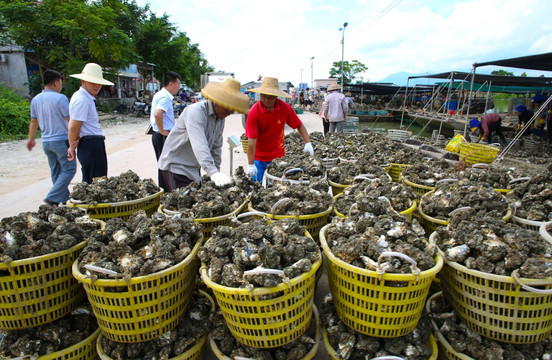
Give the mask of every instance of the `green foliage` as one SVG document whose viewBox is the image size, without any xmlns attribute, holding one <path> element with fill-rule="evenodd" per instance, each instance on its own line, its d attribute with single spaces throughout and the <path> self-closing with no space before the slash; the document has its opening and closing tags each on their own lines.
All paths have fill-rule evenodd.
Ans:
<svg viewBox="0 0 552 360">
<path fill-rule="evenodd" d="M 23 139 L 27 137 L 30 120 L 30 103 L 17 95 L 3 84 L 0 83 L 0 141 L 8 141 L 18 139 Z"/>
<path fill-rule="evenodd" d="M 504 76 L 514 76 L 513 72 L 509 72 L 501 69 L 502 70 L 495 70 L 491 72 L 491 75 Z"/>
<path fill-rule="evenodd" d="M 40 74 L 34 74 L 28 77 L 29 92 L 31 97 L 33 97 L 40 93 L 42 90 L 43 85 L 42 84 L 42 80 Z"/>
<path fill-rule="evenodd" d="M 348 61 L 344 61 L 343 66 L 341 61 L 334 62 L 331 70 L 330 68 L 330 78 L 338 78 L 338 83 L 341 84 L 341 78 L 342 66 L 344 70 L 343 75 L 343 80 L 344 84 L 349 84 L 354 82 L 356 75 L 364 72 L 369 69 L 362 63 L 357 60 L 354 60 L 349 63 Z M 360 77 L 360 81 L 362 81 L 362 77 Z"/>
</svg>

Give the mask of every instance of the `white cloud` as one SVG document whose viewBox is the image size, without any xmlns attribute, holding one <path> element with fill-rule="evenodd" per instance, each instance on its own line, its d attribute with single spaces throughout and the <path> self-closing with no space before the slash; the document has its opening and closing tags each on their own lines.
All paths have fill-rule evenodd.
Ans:
<svg viewBox="0 0 552 360">
<path fill-rule="evenodd" d="M 548 19 L 552 9 L 552 3 L 535 0 L 468 0 L 456 1 L 390 0 L 364 0 L 335 2 L 318 0 L 298 1 L 284 0 L 274 3 L 250 0 L 234 1 L 219 0 L 199 2 L 168 2 L 164 0 L 137 0 L 139 5 L 151 4 L 151 9 L 159 15 L 166 13 L 199 47 L 209 62 L 218 70 L 235 72 L 237 79 L 243 82 L 255 80 L 258 75 L 278 77 L 282 81 L 290 81 L 296 85 L 301 81 L 311 83 L 311 59 L 313 55 L 313 78 L 327 78 L 333 62 L 341 60 L 341 42 L 342 32 L 338 30 L 346 20 L 349 24 L 345 31 L 345 60 L 358 60 L 370 68 L 362 77 L 371 81 L 377 81 L 391 74 L 403 71 L 412 73 L 439 72 L 453 70 L 470 71 L 472 63 L 535 54 L 552 51 L 552 26 Z"/>
</svg>

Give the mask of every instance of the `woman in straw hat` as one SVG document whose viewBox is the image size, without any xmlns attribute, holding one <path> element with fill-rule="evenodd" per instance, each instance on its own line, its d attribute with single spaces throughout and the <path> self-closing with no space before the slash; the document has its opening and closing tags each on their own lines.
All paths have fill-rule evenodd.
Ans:
<svg viewBox="0 0 552 360">
<path fill-rule="evenodd" d="M 305 143 L 304 151 L 308 153 L 312 156 L 314 152 L 307 130 L 290 105 L 283 101 L 278 99 L 278 97 L 290 98 L 290 95 L 280 89 L 277 78 L 265 77 L 260 87 L 248 91 L 261 94 L 261 101 L 253 105 L 247 118 L 246 127 L 246 136 L 248 139 L 248 167 L 247 174 L 253 177 L 255 181 L 262 182 L 263 177 L 267 166 L 274 159 L 285 156 L 284 143 L 284 128 L 285 124 L 298 131 Z"/>
<path fill-rule="evenodd" d="M 201 183 L 201 168 L 217 186 L 225 186 L 232 182 L 231 178 L 220 171 L 223 140 L 223 132 L 225 124 L 225 118 L 236 111 L 240 113 L 247 113 L 249 109 L 249 98 L 240 91 L 240 83 L 231 77 L 224 82 L 210 82 L 202 89 L 201 94 L 208 100 L 198 102 L 186 107 L 167 137 L 157 166 L 162 170 L 165 183 L 169 191 L 185 186 L 192 182 Z"/>
<path fill-rule="evenodd" d="M 69 115 L 70 119 L 68 127 L 68 133 L 69 147 L 67 151 L 69 161 L 75 160 L 75 150 L 81 166 L 82 176 L 82 181 L 90 183 L 94 177 L 98 177 L 107 176 L 107 157 L 105 147 L 104 137 L 99 123 L 99 119 L 95 104 L 95 97 L 101 89 L 102 85 L 113 85 L 113 83 L 103 78 L 103 73 L 101 68 L 98 64 L 92 63 L 87 63 L 80 74 L 73 74 L 69 76 L 81 80 L 81 88 L 72 95 L 69 106 Z"/>
</svg>

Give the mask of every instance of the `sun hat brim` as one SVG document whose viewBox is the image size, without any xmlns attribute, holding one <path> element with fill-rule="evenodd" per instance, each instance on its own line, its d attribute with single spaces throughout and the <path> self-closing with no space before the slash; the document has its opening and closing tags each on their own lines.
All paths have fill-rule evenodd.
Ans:
<svg viewBox="0 0 552 360">
<path fill-rule="evenodd" d="M 214 103 L 232 111 L 236 111 L 243 114 L 247 114 L 249 111 L 249 97 L 241 92 L 239 82 L 233 79 L 228 79 L 224 82 L 209 82 L 201 91 L 202 95 Z M 232 86 L 232 82 L 229 80 L 234 80 L 237 84 Z"/>
<path fill-rule="evenodd" d="M 277 96 L 278 97 L 291 98 L 291 95 L 279 89 L 264 87 L 261 85 L 260 87 L 247 90 L 250 92 L 259 93 L 267 95 Z"/>
<path fill-rule="evenodd" d="M 72 74 L 68 76 L 75 78 L 83 80 L 91 83 L 103 85 L 113 85 L 115 84 L 111 82 L 102 78 L 91 76 L 87 74 Z"/>
<path fill-rule="evenodd" d="M 341 90 L 341 89 L 340 85 L 330 85 L 327 90 L 329 91 L 340 90 Z"/>
</svg>

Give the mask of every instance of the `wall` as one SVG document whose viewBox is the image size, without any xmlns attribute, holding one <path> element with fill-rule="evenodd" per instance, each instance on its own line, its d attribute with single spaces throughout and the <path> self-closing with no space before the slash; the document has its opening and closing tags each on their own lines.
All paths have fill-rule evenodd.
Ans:
<svg viewBox="0 0 552 360">
<path fill-rule="evenodd" d="M 30 98 L 29 92 L 27 71 L 26 70 L 26 64 L 24 54 L 20 47 L 12 46 L 4 46 L 0 48 L 0 82 L 2 82 L 14 90 L 17 94 L 26 98 Z"/>
</svg>

